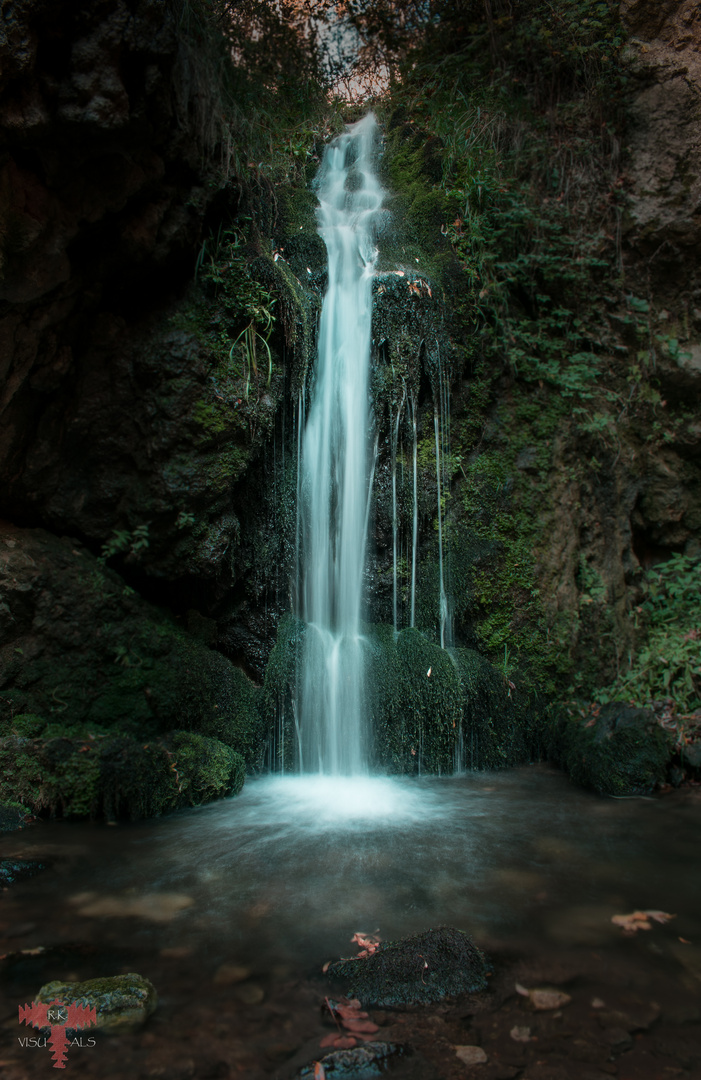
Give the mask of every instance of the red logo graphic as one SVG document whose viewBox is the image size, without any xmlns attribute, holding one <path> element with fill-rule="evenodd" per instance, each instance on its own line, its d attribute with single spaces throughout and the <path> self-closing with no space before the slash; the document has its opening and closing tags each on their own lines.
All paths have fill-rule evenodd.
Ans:
<svg viewBox="0 0 701 1080">
<path fill-rule="evenodd" d="M 19 1007 L 19 1022 L 38 1028 L 50 1028 L 48 1045 L 51 1049 L 55 1068 L 65 1068 L 67 1051 L 70 1045 L 66 1033 L 67 1029 L 80 1029 L 96 1023 L 96 1008 L 83 1005 L 74 1001 L 70 1006 L 56 999 L 50 1003 L 33 1003 Z"/>
</svg>

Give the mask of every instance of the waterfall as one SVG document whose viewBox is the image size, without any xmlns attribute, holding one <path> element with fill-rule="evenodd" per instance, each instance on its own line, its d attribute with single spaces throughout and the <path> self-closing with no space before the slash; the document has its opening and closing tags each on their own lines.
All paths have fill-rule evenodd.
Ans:
<svg viewBox="0 0 701 1080">
<path fill-rule="evenodd" d="M 299 684 L 299 754 L 301 770 L 353 775 L 365 771 L 364 695 L 364 664 L 361 622 L 368 514 L 371 430 L 369 403 L 369 371 L 372 305 L 371 287 L 376 254 L 373 226 L 384 195 L 372 167 L 377 125 L 371 114 L 349 128 L 327 148 L 317 179 L 319 231 L 328 249 L 328 286 L 321 311 L 318 355 L 306 425 L 302 438 L 300 472 L 300 593 L 297 612 L 307 625 Z"/>
<path fill-rule="evenodd" d="M 412 533 L 411 585 L 411 605 L 410 624 L 413 629 L 415 625 L 416 575 L 417 550 L 418 542 L 418 495 L 417 462 L 418 441 L 417 426 L 417 412 L 418 404 L 416 394 L 413 394 L 411 400 L 413 447 L 413 500 Z"/>
</svg>

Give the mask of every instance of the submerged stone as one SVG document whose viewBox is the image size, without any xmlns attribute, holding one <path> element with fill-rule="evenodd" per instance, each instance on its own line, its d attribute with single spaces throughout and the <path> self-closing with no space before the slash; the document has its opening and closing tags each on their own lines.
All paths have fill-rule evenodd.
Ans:
<svg viewBox="0 0 701 1080">
<path fill-rule="evenodd" d="M 400 1044 L 385 1042 L 369 1042 L 354 1048 L 335 1051 L 325 1056 L 321 1060 L 325 1076 L 337 1080 L 369 1080 L 386 1072 L 398 1058 L 411 1053 L 410 1048 Z M 317 1061 L 303 1067 L 296 1075 L 295 1080 L 306 1080 L 317 1076 Z"/>
<path fill-rule="evenodd" d="M 157 993 L 151 981 L 135 972 L 117 976 L 93 979 L 82 982 L 64 982 L 57 980 L 44 985 L 35 998 L 35 1002 L 46 1003 L 58 1000 L 66 1004 L 77 1002 L 96 1009 L 97 1028 L 108 1033 L 125 1033 L 138 1030 L 155 1009 L 157 1002 Z"/>
<path fill-rule="evenodd" d="M 484 955 L 464 932 L 448 927 L 429 930 L 397 941 L 382 942 L 370 956 L 337 961 L 329 966 L 328 974 L 348 981 L 348 995 L 359 999 L 364 1005 L 395 1006 L 436 1002 L 446 997 L 486 990 L 487 961 Z"/>
<path fill-rule="evenodd" d="M 28 879 L 34 876 L 46 868 L 45 864 L 37 861 L 10 859 L 0 860 L 0 887 L 5 888 L 19 881 Z"/>
</svg>

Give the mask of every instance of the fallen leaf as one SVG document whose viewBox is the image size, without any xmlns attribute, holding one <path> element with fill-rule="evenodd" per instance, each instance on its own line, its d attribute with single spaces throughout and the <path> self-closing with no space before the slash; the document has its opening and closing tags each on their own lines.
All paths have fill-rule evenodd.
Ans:
<svg viewBox="0 0 701 1080">
<path fill-rule="evenodd" d="M 627 934 L 635 934 L 639 930 L 652 930 L 650 919 L 663 924 L 677 916 L 662 911 L 654 910 L 647 910 L 639 911 L 637 910 L 629 914 L 617 915 L 612 916 L 611 920 L 614 925 L 618 926 Z"/>
<path fill-rule="evenodd" d="M 330 1035 L 321 1040 L 321 1047 L 332 1046 L 337 1049 L 350 1049 L 355 1047 L 357 1040 L 351 1036 L 335 1035 Z"/>
<path fill-rule="evenodd" d="M 460 1045 L 455 1047 L 457 1057 L 465 1064 L 470 1065 L 486 1063 L 488 1059 L 486 1053 L 481 1047 L 474 1045 Z"/>
<path fill-rule="evenodd" d="M 351 943 L 357 943 L 365 952 L 359 955 L 371 955 L 379 946 L 381 939 L 375 934 L 372 935 L 361 932 L 356 932 L 351 939 Z"/>
<path fill-rule="evenodd" d="M 598 1009 L 605 1007 L 605 1002 L 601 998 L 595 997 L 591 1002 L 591 1007 Z"/>
<path fill-rule="evenodd" d="M 515 989 L 520 995 L 528 997 L 530 992 L 524 987 L 520 983 L 515 983 Z"/>
<path fill-rule="evenodd" d="M 519 1026 L 514 1026 L 510 1032 L 510 1036 L 514 1041 L 521 1042 L 528 1042 L 532 1040 L 529 1027 Z"/>
<path fill-rule="evenodd" d="M 690 940 L 685 939 L 681 936 L 677 938 L 681 943 L 688 944 L 692 944 Z"/>
<path fill-rule="evenodd" d="M 378 1025 L 369 1020 L 348 1018 L 343 1020 L 343 1026 L 353 1034 L 375 1034 L 379 1029 Z"/>
<path fill-rule="evenodd" d="M 676 917 L 676 914 L 670 914 L 662 911 L 654 910 L 647 910 L 645 913 L 648 917 L 659 923 L 663 924 Z"/>
</svg>

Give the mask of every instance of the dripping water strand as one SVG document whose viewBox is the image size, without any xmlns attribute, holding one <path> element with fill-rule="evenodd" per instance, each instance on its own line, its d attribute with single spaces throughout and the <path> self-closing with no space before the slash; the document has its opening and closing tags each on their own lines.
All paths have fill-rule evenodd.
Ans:
<svg viewBox="0 0 701 1080">
<path fill-rule="evenodd" d="M 413 503 L 412 536 L 411 583 L 411 601 L 410 624 L 413 629 L 415 625 L 416 605 L 416 575 L 418 532 L 418 425 L 417 410 L 418 404 L 416 394 L 413 394 L 411 400 L 413 447 Z"/>
<path fill-rule="evenodd" d="M 401 401 L 398 407 L 396 419 L 392 433 L 391 454 L 392 476 L 392 515 L 393 537 L 393 624 L 395 635 L 398 631 L 397 577 L 398 573 L 397 545 L 398 531 L 397 495 L 397 454 L 400 423 L 406 397 L 406 386 L 404 386 Z"/>
</svg>

